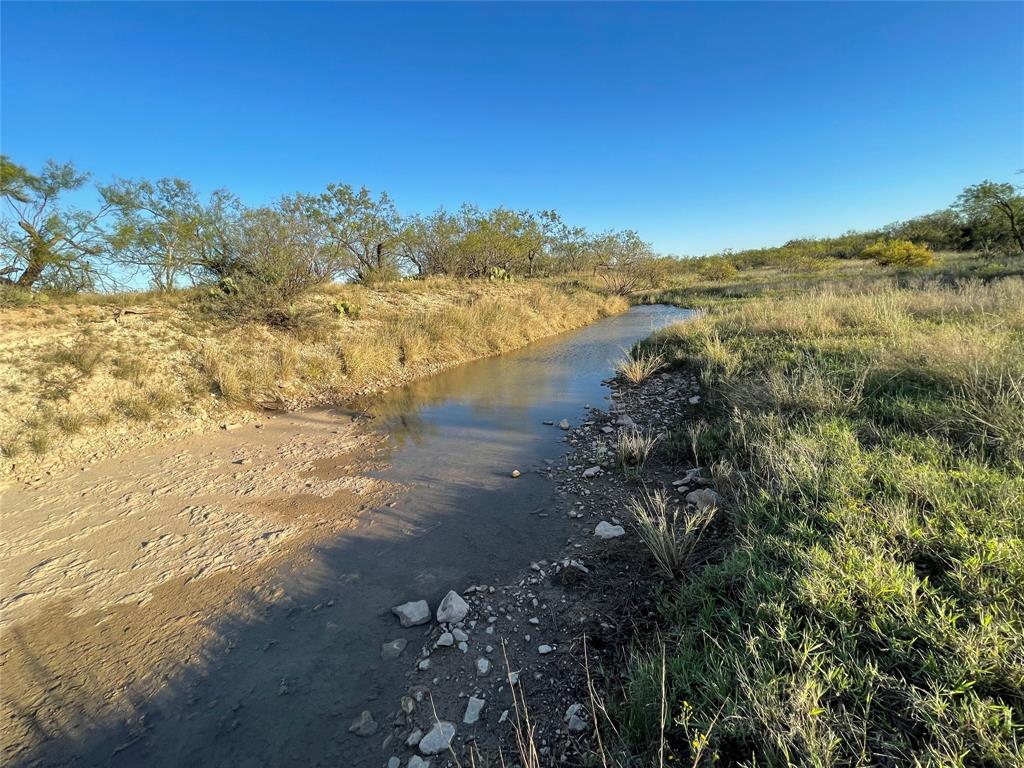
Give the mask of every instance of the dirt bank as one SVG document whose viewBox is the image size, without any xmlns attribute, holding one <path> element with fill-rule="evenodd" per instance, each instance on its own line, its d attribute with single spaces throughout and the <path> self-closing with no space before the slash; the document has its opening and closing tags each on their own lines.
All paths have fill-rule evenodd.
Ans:
<svg viewBox="0 0 1024 768">
<path fill-rule="evenodd" d="M 0 485 L 17 480 L 39 481 L 65 468 L 215 428 L 220 422 L 257 422 L 264 414 L 345 401 L 357 395 L 384 389 L 472 360 L 520 347 L 534 340 L 576 328 L 628 308 L 624 300 L 542 282 L 499 283 L 432 279 L 373 289 L 357 286 L 334 286 L 304 301 L 296 328 L 282 329 L 251 323 L 240 325 L 213 314 L 197 294 L 101 297 L 0 311 Z"/>
</svg>

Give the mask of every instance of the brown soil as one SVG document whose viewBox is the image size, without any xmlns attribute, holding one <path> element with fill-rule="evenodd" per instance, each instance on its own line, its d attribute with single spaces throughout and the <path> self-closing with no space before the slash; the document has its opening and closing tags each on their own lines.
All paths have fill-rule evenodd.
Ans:
<svg viewBox="0 0 1024 768">
<path fill-rule="evenodd" d="M 380 462 L 379 437 L 361 430 L 345 413 L 319 410 L 174 442 L 126 462 L 111 460 L 4 494 L 2 551 L 3 643 L 0 666 L 3 689 L 0 733 L 6 765 L 36 752 L 45 741 L 58 738 L 72 745 L 99 723 L 138 716 L 140 702 L 151 699 L 184 667 L 225 652 L 226 636 L 219 629 L 226 621 L 249 622 L 281 597 L 271 581 L 281 563 L 303 563 L 312 543 L 355 526 L 362 512 L 387 497 L 386 485 L 359 472 Z M 364 460 L 352 461 L 357 450 Z"/>
</svg>

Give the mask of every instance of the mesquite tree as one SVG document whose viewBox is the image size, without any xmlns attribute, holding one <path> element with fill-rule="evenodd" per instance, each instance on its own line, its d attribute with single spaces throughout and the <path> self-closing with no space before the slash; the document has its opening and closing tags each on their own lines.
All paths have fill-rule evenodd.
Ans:
<svg viewBox="0 0 1024 768">
<path fill-rule="evenodd" d="M 0 230 L 0 282 L 29 289 L 44 284 L 61 289 L 80 290 L 94 287 L 101 274 L 100 269 L 109 244 L 99 223 L 109 208 L 105 205 L 93 212 L 79 210 L 64 204 L 62 197 L 67 193 L 81 188 L 88 180 L 88 174 L 79 172 L 73 164 L 49 161 L 37 175 L 0 155 L 0 194 L 3 198 L 2 224 Z"/>
</svg>

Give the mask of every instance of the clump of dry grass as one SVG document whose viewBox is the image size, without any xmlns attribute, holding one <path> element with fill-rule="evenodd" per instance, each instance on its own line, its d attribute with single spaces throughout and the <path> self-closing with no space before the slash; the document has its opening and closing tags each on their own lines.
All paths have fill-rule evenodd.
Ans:
<svg viewBox="0 0 1024 768">
<path fill-rule="evenodd" d="M 676 579 L 684 573 L 695 548 L 717 511 L 713 506 L 683 516 L 679 507 L 670 504 L 664 491 L 660 489 L 653 491 L 644 488 L 639 495 L 632 498 L 629 505 L 636 531 L 654 558 L 661 572 L 670 579 Z"/>
<path fill-rule="evenodd" d="M 30 449 L 36 455 L 43 455 L 49 450 L 51 443 L 51 436 L 48 430 L 44 429 L 36 429 L 29 434 L 28 443 Z"/>
<path fill-rule="evenodd" d="M 23 446 L 18 436 L 5 436 L 0 441 L 0 454 L 11 459 L 16 458 L 21 452 Z"/>
<path fill-rule="evenodd" d="M 61 432 L 68 435 L 78 434 L 82 429 L 86 421 L 85 415 L 79 412 L 65 411 L 55 416 L 54 422 Z"/>
<path fill-rule="evenodd" d="M 617 437 L 617 461 L 624 471 L 640 472 L 661 438 L 652 431 L 635 428 L 619 430 Z"/>
<path fill-rule="evenodd" d="M 105 358 L 107 352 L 102 345 L 95 343 L 76 343 L 72 346 L 60 349 L 50 355 L 50 361 L 58 365 L 67 365 L 75 369 L 85 376 L 91 375 Z"/>
<path fill-rule="evenodd" d="M 648 350 L 638 346 L 627 352 L 625 358 L 618 363 L 616 368 L 620 375 L 633 384 L 642 383 L 664 367 L 666 363 L 664 356 L 655 350 Z"/>
<path fill-rule="evenodd" d="M 115 358 L 112 363 L 111 374 L 114 378 L 129 381 L 135 384 L 140 384 L 152 367 L 149 362 L 139 355 L 126 355 Z"/>
<path fill-rule="evenodd" d="M 240 375 L 236 365 L 223 352 L 211 345 L 207 345 L 202 348 L 200 356 L 200 365 L 203 371 L 208 375 L 218 394 L 229 404 L 239 406 L 246 405 L 247 401 L 242 387 Z"/>
</svg>

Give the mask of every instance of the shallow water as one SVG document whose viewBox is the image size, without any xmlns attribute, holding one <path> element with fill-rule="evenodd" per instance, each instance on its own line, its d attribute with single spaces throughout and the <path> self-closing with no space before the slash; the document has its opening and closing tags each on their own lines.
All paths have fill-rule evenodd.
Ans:
<svg viewBox="0 0 1024 768">
<path fill-rule="evenodd" d="M 480 583 L 499 584 L 518 578 L 530 562 L 559 555 L 571 530 L 563 513 L 556 511 L 556 485 L 536 470 L 565 453 L 564 431 L 542 422 L 567 419 L 574 424 L 587 417 L 586 405 L 607 409 L 608 390 L 603 385 L 624 349 L 658 328 L 687 318 L 692 313 L 664 306 L 646 306 L 502 356 L 474 362 L 355 405 L 387 443 L 387 463 L 375 475 L 405 487 L 393 506 L 369 509 L 352 531 L 317 545 L 310 555 L 282 566 L 275 579 L 281 598 L 258 616 L 218 627 L 230 650 L 206 659 L 190 675 L 137 707 L 146 723 L 129 738 L 121 727 L 96 729 L 87 740 L 65 745 L 77 765 L 382 766 L 391 752 L 380 747 L 428 627 L 402 629 L 389 608 L 407 600 L 426 598 L 433 609 L 446 591 Z M 382 726 L 377 735 L 363 740 L 347 732 L 350 721 L 366 708 Z M 398 661 L 381 661 L 380 644 L 398 637 L 408 638 L 409 647 Z M 322 473 L 345 472 L 346 457 L 324 456 Z M 351 413 L 337 410 L 331 418 L 348 419 Z"/>
</svg>

